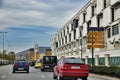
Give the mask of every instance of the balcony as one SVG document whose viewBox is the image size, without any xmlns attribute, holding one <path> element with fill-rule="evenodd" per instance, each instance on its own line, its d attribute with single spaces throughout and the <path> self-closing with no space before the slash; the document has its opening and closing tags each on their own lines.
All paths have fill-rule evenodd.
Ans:
<svg viewBox="0 0 120 80">
<path fill-rule="evenodd" d="M 111 4 L 113 7 L 120 4 L 120 0 L 111 0 Z"/>
</svg>

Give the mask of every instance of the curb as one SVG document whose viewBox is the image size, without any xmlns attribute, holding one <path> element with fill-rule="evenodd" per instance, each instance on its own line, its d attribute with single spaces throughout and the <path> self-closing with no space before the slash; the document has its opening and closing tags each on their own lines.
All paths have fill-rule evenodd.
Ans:
<svg viewBox="0 0 120 80">
<path fill-rule="evenodd" d="M 90 73 L 89 75 L 91 76 L 100 77 L 107 80 L 120 80 L 120 78 L 113 77 L 105 75 L 96 74 Z"/>
</svg>

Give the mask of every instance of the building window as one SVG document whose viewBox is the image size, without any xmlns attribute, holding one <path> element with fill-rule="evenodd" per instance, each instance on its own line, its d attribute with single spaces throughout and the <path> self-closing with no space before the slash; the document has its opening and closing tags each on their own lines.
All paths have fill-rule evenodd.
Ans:
<svg viewBox="0 0 120 80">
<path fill-rule="evenodd" d="M 119 34 L 119 27 L 117 23 L 116 25 L 112 26 L 112 34 L 113 36 L 117 34 Z"/>
<path fill-rule="evenodd" d="M 114 20 L 116 20 L 120 18 L 120 3 L 118 6 L 117 4 L 114 8 Z"/>
<path fill-rule="evenodd" d="M 65 35 L 65 29 L 64 31 L 64 37 Z"/>
<path fill-rule="evenodd" d="M 74 30 L 74 39 L 76 39 L 76 30 Z"/>
<path fill-rule="evenodd" d="M 86 13 L 83 13 L 83 22 L 87 21 L 86 20 Z"/>
<path fill-rule="evenodd" d="M 62 39 L 62 46 L 64 43 L 64 39 Z"/>
<path fill-rule="evenodd" d="M 107 0 L 104 0 L 104 7 L 105 9 L 107 5 L 107 1 L 106 3 Z"/>
<path fill-rule="evenodd" d="M 69 33 L 69 27 L 67 27 L 67 33 Z"/>
<path fill-rule="evenodd" d="M 113 23 L 114 20 L 114 8 L 111 8 L 111 14 L 112 16 L 111 17 Z"/>
<path fill-rule="evenodd" d="M 111 36 L 111 28 L 107 29 L 107 37 L 110 38 Z"/>
<path fill-rule="evenodd" d="M 97 25 L 99 28 L 102 24 L 103 14 L 102 13 L 98 15 L 97 18 Z"/>
<path fill-rule="evenodd" d="M 71 30 L 73 30 L 73 23 L 71 23 Z"/>
<path fill-rule="evenodd" d="M 67 36 L 65 36 L 65 43 L 67 43 Z"/>
<path fill-rule="evenodd" d="M 71 25 L 71 29 L 74 30 L 78 27 L 78 19 L 74 19 L 72 24 Z"/>
<path fill-rule="evenodd" d="M 56 42 L 56 48 L 58 48 L 58 42 Z"/>
<path fill-rule="evenodd" d="M 95 6 L 91 6 L 92 10 L 92 18 L 94 16 L 95 12 Z"/>
<path fill-rule="evenodd" d="M 88 29 L 91 25 L 91 21 L 88 21 L 87 24 Z"/>
<path fill-rule="evenodd" d="M 73 22 L 73 29 L 76 30 L 74 29 L 78 27 L 78 19 L 74 19 Z"/>
<path fill-rule="evenodd" d="M 71 32 L 69 35 L 69 42 L 71 42 Z"/>
</svg>

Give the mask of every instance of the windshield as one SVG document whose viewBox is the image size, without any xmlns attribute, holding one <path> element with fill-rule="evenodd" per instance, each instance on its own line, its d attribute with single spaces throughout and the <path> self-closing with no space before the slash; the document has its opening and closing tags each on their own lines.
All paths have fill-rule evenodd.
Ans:
<svg viewBox="0 0 120 80">
<path fill-rule="evenodd" d="M 27 60 L 26 60 L 17 60 L 14 62 L 20 62 L 18 63 L 27 62 Z"/>
<path fill-rule="evenodd" d="M 57 63 L 57 57 L 55 56 L 45 56 L 44 59 L 43 63 Z"/>
<path fill-rule="evenodd" d="M 84 64 L 84 62 L 79 58 L 65 58 L 64 61 L 64 63 L 75 63 L 80 64 Z"/>
</svg>

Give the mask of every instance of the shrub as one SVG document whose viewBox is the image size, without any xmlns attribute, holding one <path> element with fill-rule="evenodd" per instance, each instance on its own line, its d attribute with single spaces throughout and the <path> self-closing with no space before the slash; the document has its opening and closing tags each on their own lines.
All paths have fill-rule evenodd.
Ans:
<svg viewBox="0 0 120 80">
<path fill-rule="evenodd" d="M 92 73 L 98 74 L 107 75 L 120 78 L 120 67 L 112 66 L 108 67 L 104 66 L 89 66 L 89 72 Z"/>
</svg>

